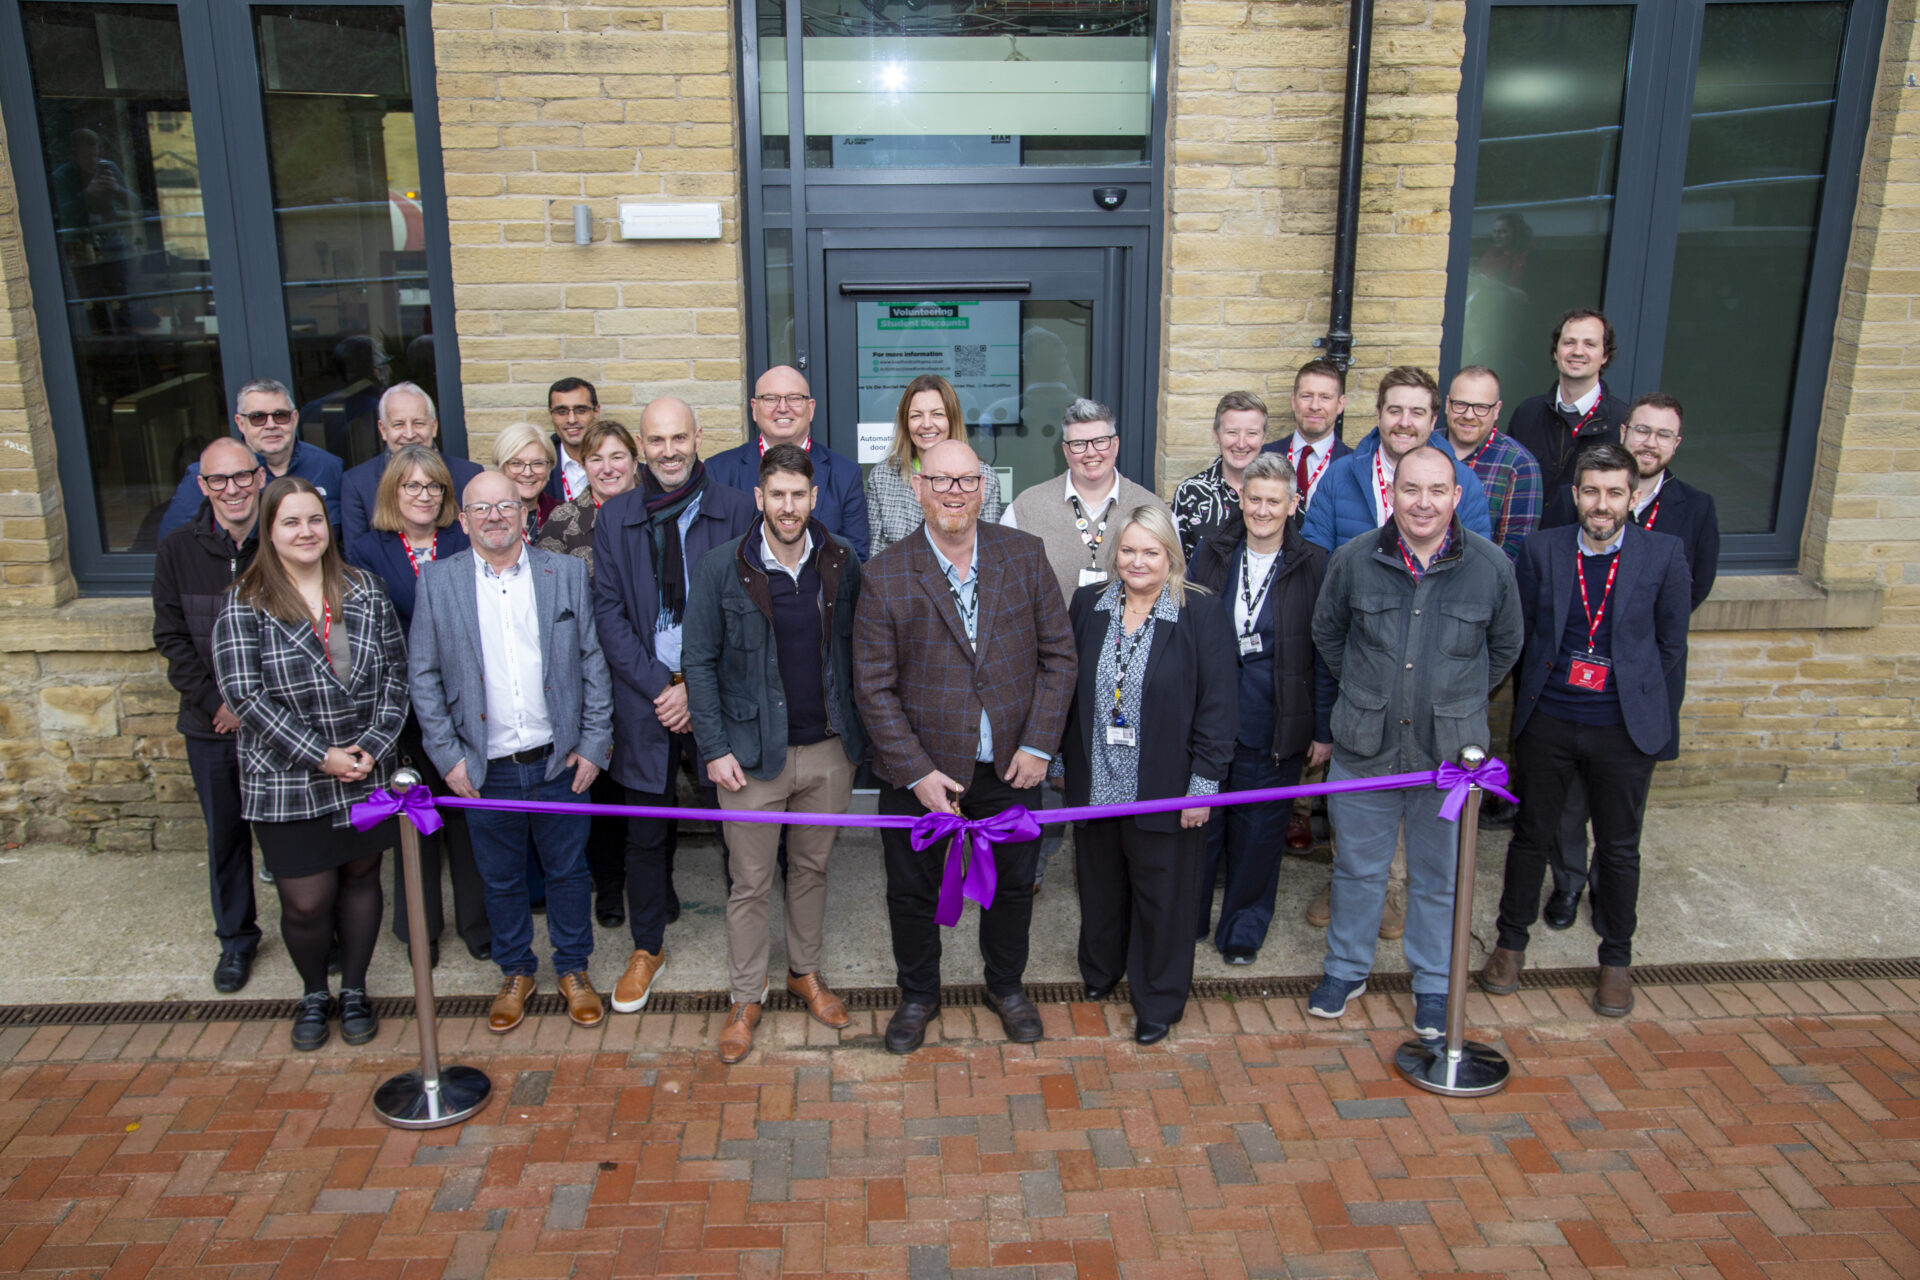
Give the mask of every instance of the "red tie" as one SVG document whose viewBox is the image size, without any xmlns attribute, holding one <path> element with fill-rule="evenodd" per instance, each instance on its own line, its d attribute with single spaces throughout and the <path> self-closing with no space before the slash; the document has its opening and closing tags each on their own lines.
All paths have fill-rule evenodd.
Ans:
<svg viewBox="0 0 1920 1280">
<path fill-rule="evenodd" d="M 1312 453 L 1311 448 L 1303 445 L 1300 451 L 1297 463 L 1297 495 L 1304 499 L 1308 494 L 1310 480 L 1308 468 L 1308 463 Z"/>
</svg>

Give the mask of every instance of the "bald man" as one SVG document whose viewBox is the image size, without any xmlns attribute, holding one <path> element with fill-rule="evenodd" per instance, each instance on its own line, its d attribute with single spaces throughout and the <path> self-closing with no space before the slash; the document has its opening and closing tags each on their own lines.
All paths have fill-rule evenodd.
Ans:
<svg viewBox="0 0 1920 1280">
<path fill-rule="evenodd" d="M 594 527 L 594 613 L 601 644 L 613 675 L 615 747 L 613 773 L 632 805 L 669 806 L 677 803 L 676 779 L 683 751 L 694 751 L 685 685 L 681 673 L 682 625 L 693 568 L 708 551 L 745 534 L 757 514 L 751 494 L 715 481 L 698 456 L 701 433 L 692 409 L 682 400 L 665 396 L 646 405 L 637 434 L 644 464 L 639 487 L 605 502 Z M 634 950 L 611 999 L 615 1013 L 635 1012 L 646 1005 L 655 976 L 665 963 L 664 933 L 673 903 L 670 862 L 675 824 L 657 819 L 632 818 L 623 868 L 602 870 L 598 893 L 624 893 Z"/>
<path fill-rule="evenodd" d="M 810 434 L 816 405 L 807 380 L 797 369 L 782 365 L 767 370 L 757 381 L 748 405 L 756 433 L 741 446 L 716 454 L 707 462 L 712 479 L 749 494 L 757 483 L 760 460 L 767 448 L 783 442 L 806 450 L 813 464 L 818 497 L 813 514 L 831 533 L 847 539 L 862 562 L 869 558 L 870 533 L 863 477 L 858 465 Z"/>
</svg>

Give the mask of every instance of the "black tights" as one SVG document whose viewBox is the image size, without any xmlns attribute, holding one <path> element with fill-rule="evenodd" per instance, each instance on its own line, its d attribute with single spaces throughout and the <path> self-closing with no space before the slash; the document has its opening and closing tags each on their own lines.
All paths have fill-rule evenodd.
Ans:
<svg viewBox="0 0 1920 1280">
<path fill-rule="evenodd" d="M 307 993 L 329 991 L 327 956 L 337 927 L 339 939 L 343 989 L 365 989 L 368 968 L 378 933 L 384 906 L 380 872 L 383 853 L 375 853 L 320 874 L 275 880 L 281 903 L 281 934 Z"/>
</svg>

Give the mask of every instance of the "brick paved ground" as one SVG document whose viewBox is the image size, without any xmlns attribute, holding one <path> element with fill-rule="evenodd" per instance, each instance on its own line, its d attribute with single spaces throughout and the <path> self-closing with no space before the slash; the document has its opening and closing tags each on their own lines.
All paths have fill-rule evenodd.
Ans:
<svg viewBox="0 0 1920 1280">
<path fill-rule="evenodd" d="M 466 1021 L 446 1027 L 447 1055 L 490 1071 L 496 1098 L 472 1124 L 425 1134 L 389 1130 L 370 1117 L 370 1090 L 406 1062 L 410 1027 L 391 1023 L 370 1047 L 285 1053 L 286 1024 L 18 1029 L 0 1032 L 0 1275 L 446 1279 L 707 1274 L 1065 1277 L 1459 1276 L 1920 1277 L 1920 982 L 1644 988 L 1635 1019 L 1600 1021 L 1571 989 L 1471 1001 L 1477 1036 L 1502 1041 L 1518 1067 L 1510 1089 L 1484 1101 L 1448 1102 L 1402 1086 L 1386 1066 L 1411 1009 L 1376 995 L 1335 1031 L 1309 1025 L 1299 1001 L 1199 1003 L 1169 1044 L 1136 1049 L 1120 1007 L 1048 1006 L 1049 1040 L 1010 1047 L 985 1011 L 946 1010 L 936 1043 L 906 1061 L 877 1051 L 868 1014 L 843 1046 L 795 1013 L 774 1015 L 748 1063 L 724 1069 L 708 1050 L 719 1020 L 703 1015 L 621 1017 L 590 1033 L 550 1019 L 498 1040 Z"/>
</svg>

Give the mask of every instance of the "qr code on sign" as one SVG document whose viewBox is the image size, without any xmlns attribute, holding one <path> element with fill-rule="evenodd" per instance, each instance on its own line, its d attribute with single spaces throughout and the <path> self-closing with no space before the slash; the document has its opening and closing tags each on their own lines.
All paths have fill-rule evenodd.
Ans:
<svg viewBox="0 0 1920 1280">
<path fill-rule="evenodd" d="M 970 344 L 953 346 L 954 372 L 956 377 L 978 377 L 986 374 L 986 344 Z"/>
</svg>

